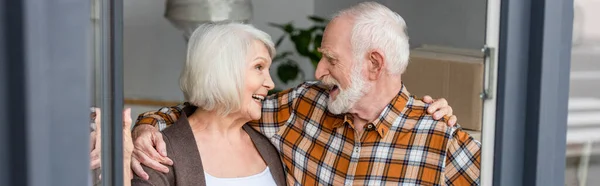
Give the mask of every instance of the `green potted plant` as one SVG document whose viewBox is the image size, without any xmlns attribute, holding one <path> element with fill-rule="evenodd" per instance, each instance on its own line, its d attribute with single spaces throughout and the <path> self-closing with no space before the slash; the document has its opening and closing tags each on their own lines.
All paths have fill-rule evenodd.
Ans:
<svg viewBox="0 0 600 186">
<path fill-rule="evenodd" d="M 292 42 L 296 51 L 278 51 L 278 54 L 273 59 L 273 63 L 280 63 L 277 69 L 277 75 L 283 83 L 287 83 L 292 80 L 296 79 L 300 76 L 302 80 L 306 80 L 304 73 L 298 66 L 298 62 L 290 58 L 292 55 L 298 55 L 308 59 L 315 68 L 321 57 L 321 53 L 317 51 L 321 44 L 324 30 L 328 20 L 315 16 L 309 16 L 308 18 L 315 24 L 308 28 L 298 28 L 291 22 L 284 24 L 269 23 L 269 25 L 280 29 L 285 33 L 277 39 L 275 43 L 275 47 L 278 48 L 284 39 L 287 38 Z M 274 90 L 271 92 L 277 92 L 281 90 Z"/>
</svg>

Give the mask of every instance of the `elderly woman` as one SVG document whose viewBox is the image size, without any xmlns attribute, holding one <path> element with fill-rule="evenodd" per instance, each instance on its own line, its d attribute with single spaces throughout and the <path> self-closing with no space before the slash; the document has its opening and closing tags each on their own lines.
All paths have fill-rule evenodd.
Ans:
<svg viewBox="0 0 600 186">
<path fill-rule="evenodd" d="M 182 112 L 178 121 L 170 127 L 162 131 L 169 156 L 176 163 L 169 167 L 169 173 L 164 173 L 145 167 L 145 171 L 151 176 L 148 180 L 137 177 L 132 178 L 132 185 L 248 185 L 265 186 L 286 184 L 283 167 L 277 151 L 266 138 L 245 123 L 260 119 L 263 100 L 274 85 L 269 73 L 269 69 L 275 50 L 269 35 L 249 25 L 234 23 L 226 24 L 208 24 L 202 25 L 194 31 L 189 41 L 187 61 L 180 77 L 180 86 L 189 105 Z"/>
</svg>

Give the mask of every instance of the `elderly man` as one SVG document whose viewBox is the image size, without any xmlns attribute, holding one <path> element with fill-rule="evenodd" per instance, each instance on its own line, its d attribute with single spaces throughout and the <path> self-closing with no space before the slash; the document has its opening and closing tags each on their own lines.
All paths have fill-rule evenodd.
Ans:
<svg viewBox="0 0 600 186">
<path fill-rule="evenodd" d="M 480 178 L 480 144 L 458 127 L 448 126 L 447 117 L 438 121 L 428 114 L 437 109 L 411 96 L 401 80 L 401 75 L 406 68 L 409 58 L 409 45 L 405 22 L 398 14 L 377 3 L 365 2 L 339 12 L 326 27 L 320 50 L 323 54 L 315 73 L 320 82 L 307 82 L 295 88 L 270 96 L 263 102 L 262 119 L 249 124 L 270 139 L 280 152 L 287 174 L 287 180 L 290 185 L 380 185 L 388 184 L 433 185 L 478 185 Z M 156 128 L 146 124 L 162 127 L 174 122 L 181 108 L 173 107 L 140 115 L 134 134 L 135 142 L 134 158 L 151 167 L 167 171 L 158 162 L 172 164 L 164 151 L 164 145 Z M 136 173 L 142 177 L 147 177 L 137 162 L 133 161 L 132 165 Z M 161 153 L 156 152 L 154 145 Z"/>
</svg>

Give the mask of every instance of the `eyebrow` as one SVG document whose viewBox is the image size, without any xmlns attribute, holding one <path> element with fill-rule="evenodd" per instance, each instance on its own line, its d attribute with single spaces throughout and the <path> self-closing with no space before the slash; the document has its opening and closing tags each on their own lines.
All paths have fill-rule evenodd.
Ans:
<svg viewBox="0 0 600 186">
<path fill-rule="evenodd" d="M 316 49 L 327 57 L 332 59 L 336 59 L 337 58 L 333 55 L 331 53 L 329 50 L 322 48 L 320 48 Z"/>
<path fill-rule="evenodd" d="M 259 60 L 260 59 L 264 60 L 265 63 L 271 64 L 273 62 L 269 62 L 271 61 L 263 57 L 259 56 L 260 57 L 257 57 L 253 60 Z"/>
</svg>

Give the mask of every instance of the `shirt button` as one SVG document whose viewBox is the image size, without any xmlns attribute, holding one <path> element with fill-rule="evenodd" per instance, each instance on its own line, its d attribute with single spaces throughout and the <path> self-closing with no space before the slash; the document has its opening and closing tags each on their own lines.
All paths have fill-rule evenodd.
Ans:
<svg viewBox="0 0 600 186">
<path fill-rule="evenodd" d="M 374 125 L 372 124 L 370 124 L 366 127 L 369 129 L 373 129 L 374 127 Z"/>
</svg>

